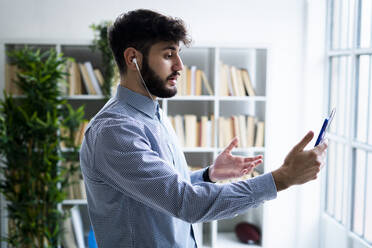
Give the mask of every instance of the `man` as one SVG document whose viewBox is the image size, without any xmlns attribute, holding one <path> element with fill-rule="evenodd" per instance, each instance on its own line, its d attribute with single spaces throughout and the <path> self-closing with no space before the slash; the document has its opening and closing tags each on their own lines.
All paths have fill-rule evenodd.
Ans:
<svg viewBox="0 0 372 248">
<path fill-rule="evenodd" d="M 231 156 L 231 150 L 237 145 L 238 139 L 233 139 L 230 144 L 216 159 L 212 165 L 205 169 L 190 174 L 181 148 L 167 118 L 159 107 L 156 97 L 171 97 L 177 94 L 177 78 L 183 67 L 179 54 L 180 43 L 189 44 L 186 29 L 181 20 L 168 17 L 149 10 L 135 10 L 119 16 L 109 31 L 109 41 L 121 75 L 121 81 L 116 94 L 91 121 L 87 128 L 81 150 L 81 166 L 87 190 L 89 213 L 98 244 L 100 248 L 115 247 L 197 247 L 193 223 L 202 222 L 231 217 L 276 197 L 277 192 L 296 184 L 302 184 L 317 177 L 327 145 L 324 143 L 309 151 L 303 150 L 313 137 L 313 133 L 309 132 L 303 139 L 287 156 L 282 166 L 275 171 L 241 182 L 221 185 L 212 183 L 220 180 L 242 176 L 252 171 L 254 167 L 262 162 L 262 156 L 248 157 Z"/>
</svg>

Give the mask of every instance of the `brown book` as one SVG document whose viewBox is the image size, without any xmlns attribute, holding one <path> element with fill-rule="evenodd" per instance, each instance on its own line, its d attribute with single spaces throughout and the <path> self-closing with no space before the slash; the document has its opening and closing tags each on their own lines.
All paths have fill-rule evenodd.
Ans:
<svg viewBox="0 0 372 248">
<path fill-rule="evenodd" d="M 247 143 L 246 124 L 246 120 L 244 115 L 240 115 L 236 118 L 238 118 L 239 126 L 239 131 L 240 136 L 239 139 L 240 147 L 247 147 Z"/>
<path fill-rule="evenodd" d="M 236 72 L 237 80 L 237 90 L 238 96 L 246 96 L 245 89 L 242 76 L 241 70 L 237 69 L 234 71 Z"/>
<path fill-rule="evenodd" d="M 185 64 L 183 68 L 180 72 L 180 76 L 177 81 L 178 87 L 178 91 L 177 95 L 182 96 L 186 95 L 187 93 L 187 74 L 188 68 Z"/>
<path fill-rule="evenodd" d="M 247 116 L 247 132 L 246 130 L 247 136 L 247 147 L 252 147 L 254 146 L 255 134 L 255 117 L 251 116 Z"/>
<path fill-rule="evenodd" d="M 207 92 L 207 94 L 212 96 L 213 95 L 214 95 L 213 91 L 205 74 L 204 71 L 201 71 L 201 75 L 203 84 Z"/>
<path fill-rule="evenodd" d="M 104 83 L 104 79 L 102 74 L 100 70 L 98 69 L 94 69 L 94 73 L 101 87 L 102 87 Z"/>
<path fill-rule="evenodd" d="M 200 146 L 202 147 L 206 147 L 207 145 L 207 129 L 208 117 L 206 116 L 201 116 L 201 139 Z"/>
<path fill-rule="evenodd" d="M 79 66 L 85 87 L 88 93 L 89 94 L 94 95 L 98 94 L 97 93 L 94 88 L 93 84 L 89 76 L 89 74 L 84 64 L 79 63 Z"/>
<path fill-rule="evenodd" d="M 196 139 L 195 143 L 196 141 L 196 147 L 201 147 L 201 138 L 202 136 L 201 123 L 200 121 L 197 121 L 197 128 Z"/>
<path fill-rule="evenodd" d="M 219 91 L 219 95 L 222 96 L 228 96 L 229 94 L 227 78 L 227 75 L 225 65 L 221 62 L 220 61 L 219 74 L 219 85 L 220 83 Z"/>
<path fill-rule="evenodd" d="M 255 92 L 254 88 L 249 75 L 248 71 L 246 69 L 242 69 L 241 71 L 242 77 L 245 87 L 246 90 L 248 94 L 248 96 L 254 96 L 256 95 Z"/>
<path fill-rule="evenodd" d="M 68 79 L 69 89 L 69 95 L 78 95 L 82 94 L 82 84 L 79 67 L 77 63 L 76 62 L 72 62 L 69 68 L 69 75 Z"/>
<path fill-rule="evenodd" d="M 238 87 L 236 68 L 234 66 L 230 66 L 231 79 L 232 93 L 231 95 L 234 96 L 239 96 Z"/>
<path fill-rule="evenodd" d="M 210 119 L 211 123 L 211 147 L 214 147 L 215 145 L 215 120 L 214 115 L 211 115 L 210 117 L 211 121 Z"/>
<path fill-rule="evenodd" d="M 184 115 L 185 123 L 185 134 L 186 142 L 185 146 L 188 147 L 196 147 L 196 143 L 197 125 L 197 119 L 196 115 Z"/>
<path fill-rule="evenodd" d="M 177 115 L 174 117 L 175 123 L 175 127 L 176 133 L 177 135 L 181 146 L 184 147 L 186 145 L 185 142 L 185 131 L 183 117 L 181 115 Z"/>
<path fill-rule="evenodd" d="M 202 95 L 202 79 L 201 70 L 199 69 L 197 69 L 195 73 L 195 95 L 198 96 Z"/>
<path fill-rule="evenodd" d="M 218 122 L 218 145 L 220 148 L 224 147 L 225 139 L 225 134 L 224 130 L 225 126 L 224 122 L 224 117 L 219 117 Z"/>
<path fill-rule="evenodd" d="M 190 96 L 192 92 L 191 74 L 191 69 L 189 68 L 187 68 L 186 76 L 187 78 L 186 87 L 187 85 L 186 90 L 186 95 Z"/>
<path fill-rule="evenodd" d="M 256 136 L 255 145 L 257 147 L 263 147 L 264 145 L 264 123 L 263 121 L 259 121 L 257 124 L 256 132 Z"/>
</svg>

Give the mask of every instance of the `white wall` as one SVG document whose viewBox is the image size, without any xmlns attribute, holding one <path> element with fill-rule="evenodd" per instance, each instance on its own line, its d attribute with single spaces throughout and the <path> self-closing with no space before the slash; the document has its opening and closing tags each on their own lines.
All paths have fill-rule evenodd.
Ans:
<svg viewBox="0 0 372 248">
<path fill-rule="evenodd" d="M 93 0 L 0 0 L 0 39 L 62 39 L 75 40 L 82 39 L 86 40 L 92 38 L 92 31 L 88 28 L 90 24 L 99 22 L 103 20 L 112 20 L 120 13 L 137 8 L 150 8 L 174 16 L 181 17 L 187 23 L 196 44 L 200 43 L 215 44 L 237 43 L 245 45 L 254 44 L 264 44 L 270 46 L 269 59 L 269 73 L 268 104 L 267 109 L 270 113 L 267 122 L 268 148 L 268 155 L 265 159 L 270 168 L 274 169 L 280 166 L 290 148 L 300 140 L 310 128 L 317 132 L 320 116 L 315 122 L 313 116 L 318 116 L 321 112 L 321 103 L 317 103 L 322 98 L 316 99 L 316 92 L 304 78 L 304 54 L 303 43 L 305 26 L 304 17 L 304 0 L 232 0 L 228 1 L 204 0 L 173 1 L 169 0 L 159 1 L 141 0 L 131 1 L 109 0 L 105 1 Z M 318 190 L 313 194 L 310 185 L 304 188 L 294 187 L 284 192 L 280 192 L 277 199 L 267 204 L 264 246 L 272 248 L 281 247 L 314 247 L 298 241 L 297 237 L 314 239 L 307 234 L 308 229 L 299 229 L 297 224 L 303 220 L 304 206 L 298 203 L 298 199 L 307 199 L 308 194 L 313 199 L 317 199 Z M 310 219 L 304 222 L 312 228 L 317 228 L 314 214 Z M 316 102 L 315 108 L 309 107 L 305 100 L 305 96 Z M 312 77 L 317 83 L 317 88 L 322 78 Z M 305 114 L 303 109 L 310 110 L 309 114 Z"/>
</svg>

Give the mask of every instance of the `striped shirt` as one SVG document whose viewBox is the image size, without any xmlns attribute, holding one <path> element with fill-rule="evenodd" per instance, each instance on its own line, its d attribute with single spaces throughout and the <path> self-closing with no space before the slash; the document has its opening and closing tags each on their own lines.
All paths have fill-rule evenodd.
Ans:
<svg viewBox="0 0 372 248">
<path fill-rule="evenodd" d="M 89 214 L 99 248 L 160 247 L 171 247 L 194 248 L 198 245 L 194 236 L 197 232 L 193 223 L 203 222 L 232 217 L 275 197 L 277 193 L 271 173 L 265 174 L 246 181 L 228 184 L 216 184 L 204 182 L 202 176 L 205 169 L 190 173 L 181 147 L 168 119 L 163 113 L 157 102 L 119 85 L 116 96 L 110 99 L 94 118 L 90 122 L 86 130 L 80 154 L 80 160 L 87 193 Z"/>
</svg>

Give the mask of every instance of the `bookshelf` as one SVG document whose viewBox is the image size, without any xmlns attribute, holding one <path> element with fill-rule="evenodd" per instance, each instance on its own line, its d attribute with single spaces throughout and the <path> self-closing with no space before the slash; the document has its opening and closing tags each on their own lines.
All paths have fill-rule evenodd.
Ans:
<svg viewBox="0 0 372 248">
<path fill-rule="evenodd" d="M 181 55 L 184 64 L 203 71 L 214 94 L 209 95 L 204 84 L 199 95 L 182 94 L 169 99 L 158 99 L 165 114 L 171 117 L 178 115 L 184 122 L 183 115 L 193 115 L 198 122 L 202 116 L 206 116 L 211 126 L 208 130 L 210 139 L 207 146 L 184 146 L 185 157 L 190 167 L 205 167 L 211 164 L 224 147 L 220 143 L 220 126 L 219 119 L 224 118 L 231 120 L 233 116 L 244 116 L 245 121 L 248 115 L 254 117 L 255 123 L 260 121 L 265 123 L 267 115 L 267 100 L 266 96 L 267 82 L 266 78 L 268 49 L 264 47 L 232 47 L 212 46 L 200 46 L 189 48 L 184 48 Z M 200 224 L 203 235 L 203 247 L 263 247 L 262 243 L 257 245 L 248 245 L 239 242 L 234 233 L 234 228 L 237 223 L 244 221 L 254 224 L 260 228 L 262 233 L 261 240 L 265 234 L 264 229 L 264 206 L 261 205 L 231 219 L 214 221 L 207 223 Z M 93 52 L 90 48 L 91 41 L 40 41 L 36 40 L 26 41 L 13 41 L 3 41 L 1 45 L 3 51 L 20 48 L 25 44 L 33 47 L 45 49 L 54 48 L 66 56 L 73 57 L 76 62 L 83 63 L 89 60 L 94 68 L 102 69 L 101 59 L 98 52 Z M 222 89 L 230 87 L 221 85 L 227 82 L 221 75 L 221 62 L 229 67 L 242 68 L 248 71 L 251 82 L 255 92 L 255 96 L 248 96 L 229 94 L 223 94 Z M 85 118 L 90 120 L 106 102 L 105 98 L 100 95 L 79 94 L 77 95 L 66 95 L 66 99 L 75 108 L 85 104 Z M 77 207 L 81 214 L 85 242 L 87 247 L 87 238 L 90 226 L 86 199 L 68 199 L 63 202 L 59 209 Z M 240 146 L 233 150 L 233 154 L 247 156 L 262 155 L 267 156 L 264 144 L 265 136 L 263 136 L 263 145 L 259 147 L 255 146 Z M 0 57 L 0 73 L 4 72 L 1 77 L 5 78 L 5 65 L 9 62 L 4 52 Z M 6 234 L 6 214 L 2 211 L 1 233 Z M 260 173 L 266 172 L 265 164 L 261 164 L 256 170 Z"/>
</svg>

